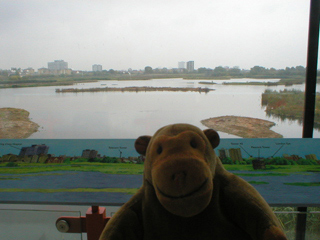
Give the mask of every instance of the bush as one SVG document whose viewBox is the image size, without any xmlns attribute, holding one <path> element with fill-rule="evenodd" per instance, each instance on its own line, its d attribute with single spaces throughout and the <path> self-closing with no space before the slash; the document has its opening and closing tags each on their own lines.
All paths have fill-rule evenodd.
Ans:
<svg viewBox="0 0 320 240">
<path fill-rule="evenodd" d="M 102 161 L 98 158 L 91 158 L 87 161 L 90 162 L 92 163 L 93 162 L 100 162 Z"/>
<path fill-rule="evenodd" d="M 75 159 L 74 162 L 86 162 L 89 160 L 86 158 L 77 158 L 79 159 Z"/>
<path fill-rule="evenodd" d="M 6 164 L 6 167 L 18 167 L 20 166 L 16 163 L 14 162 L 10 162 Z"/>
<path fill-rule="evenodd" d="M 118 159 L 114 157 L 104 157 L 101 162 L 102 163 L 118 163 Z"/>
<path fill-rule="evenodd" d="M 245 161 L 247 165 L 251 165 L 252 163 L 252 159 L 247 159 L 243 160 Z"/>
<path fill-rule="evenodd" d="M 317 161 L 308 159 L 299 159 L 297 162 L 298 165 L 317 165 L 318 164 Z"/>
<path fill-rule="evenodd" d="M 224 164 L 233 164 L 233 161 L 229 158 L 225 158 L 220 161 Z"/>
</svg>

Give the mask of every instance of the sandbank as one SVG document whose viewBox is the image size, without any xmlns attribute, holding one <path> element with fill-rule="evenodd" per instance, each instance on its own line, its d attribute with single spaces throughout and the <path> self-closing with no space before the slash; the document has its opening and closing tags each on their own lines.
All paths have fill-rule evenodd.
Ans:
<svg viewBox="0 0 320 240">
<path fill-rule="evenodd" d="M 206 119 L 201 121 L 202 124 L 217 131 L 226 132 L 224 133 L 232 134 L 244 138 L 282 138 L 283 136 L 269 129 L 276 124 L 270 121 L 265 120 L 256 118 L 243 117 L 237 116 L 221 116 L 213 118 Z"/>
<path fill-rule="evenodd" d="M 33 134 L 33 133 L 38 131 L 39 125 L 33 122 L 29 119 L 29 112 L 23 109 L 13 108 L 0 108 L 0 139 L 22 139 L 27 138 Z"/>
</svg>

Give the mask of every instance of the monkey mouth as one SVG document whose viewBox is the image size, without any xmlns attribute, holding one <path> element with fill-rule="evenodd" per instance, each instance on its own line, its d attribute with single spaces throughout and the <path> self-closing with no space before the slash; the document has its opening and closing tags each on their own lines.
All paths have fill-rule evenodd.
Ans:
<svg viewBox="0 0 320 240">
<path fill-rule="evenodd" d="M 169 195 L 165 193 L 162 191 L 157 187 L 157 189 L 161 195 L 162 195 L 167 198 L 173 199 L 177 199 L 186 198 L 196 194 L 196 193 L 201 192 L 203 188 L 207 185 L 208 179 L 207 177 L 204 181 L 199 187 L 192 191 L 186 194 L 184 194 L 179 196 L 175 196 Z"/>
</svg>

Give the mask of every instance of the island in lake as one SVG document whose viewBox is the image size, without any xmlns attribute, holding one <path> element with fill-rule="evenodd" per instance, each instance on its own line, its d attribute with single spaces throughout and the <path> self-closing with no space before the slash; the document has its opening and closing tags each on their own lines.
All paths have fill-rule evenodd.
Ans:
<svg viewBox="0 0 320 240">
<path fill-rule="evenodd" d="M 113 87 L 97 88 L 92 88 L 82 89 L 76 88 L 60 89 L 56 89 L 57 94 L 58 93 L 64 93 L 73 92 L 77 93 L 84 92 L 113 92 L 117 91 L 126 92 L 139 92 L 143 91 L 144 92 L 165 91 L 169 91 L 178 92 L 176 91 L 183 92 L 202 92 L 206 93 L 210 91 L 213 91 L 215 89 L 204 88 L 198 87 L 200 88 L 180 87 L 149 87 L 145 86 L 141 87 L 131 86 L 133 87 L 127 87 L 117 88 Z"/>
<path fill-rule="evenodd" d="M 282 135 L 269 129 L 276 124 L 273 122 L 261 119 L 245 117 L 233 116 L 221 116 L 213 118 L 206 119 L 201 121 L 202 124 L 217 131 L 219 131 L 235 135 L 244 138 L 282 138 Z"/>
<path fill-rule="evenodd" d="M 0 139 L 22 139 L 27 138 L 32 134 L 38 130 L 39 126 L 39 125 L 33 122 L 29 119 L 29 112 L 23 109 L 13 108 L 0 108 Z"/>
</svg>

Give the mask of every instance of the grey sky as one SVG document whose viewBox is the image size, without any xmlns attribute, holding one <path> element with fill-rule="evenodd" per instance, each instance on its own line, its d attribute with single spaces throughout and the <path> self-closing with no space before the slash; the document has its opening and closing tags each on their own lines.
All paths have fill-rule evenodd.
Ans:
<svg viewBox="0 0 320 240">
<path fill-rule="evenodd" d="M 142 69 L 148 65 L 154 68 L 161 67 L 173 68 L 178 66 L 179 61 L 195 60 L 195 68 L 204 67 L 213 68 L 217 66 L 237 66 L 248 69 L 256 65 L 267 67 L 284 68 L 288 66 L 306 65 L 306 58 L 309 12 L 309 0 L 200 0 L 194 1 L 168 0 L 78 0 L 0 0 L 0 69 L 8 69 L 12 67 L 33 68 L 47 67 L 47 62 L 62 59 L 69 63 L 69 67 L 75 70 L 91 70 L 92 64 L 102 64 L 103 69 Z"/>
</svg>

